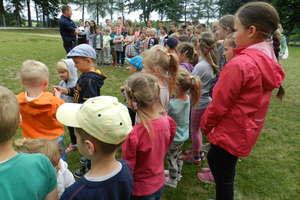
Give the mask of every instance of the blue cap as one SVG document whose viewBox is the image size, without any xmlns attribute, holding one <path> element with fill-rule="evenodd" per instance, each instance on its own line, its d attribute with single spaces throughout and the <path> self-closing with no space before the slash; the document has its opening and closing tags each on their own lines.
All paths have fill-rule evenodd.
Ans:
<svg viewBox="0 0 300 200">
<path fill-rule="evenodd" d="M 143 60 L 141 56 L 136 56 L 132 58 L 125 58 L 127 62 L 128 62 L 132 65 L 138 70 L 136 71 L 142 71 L 144 67 L 143 66 Z"/>
<path fill-rule="evenodd" d="M 81 44 L 75 47 L 68 53 L 67 57 L 71 58 L 72 57 L 84 57 L 89 58 L 96 59 L 96 53 L 95 51 L 90 45 L 86 44 Z"/>
<path fill-rule="evenodd" d="M 175 49 L 177 46 L 178 45 L 178 41 L 174 38 L 168 38 L 166 42 L 166 45 L 170 48 Z"/>
</svg>

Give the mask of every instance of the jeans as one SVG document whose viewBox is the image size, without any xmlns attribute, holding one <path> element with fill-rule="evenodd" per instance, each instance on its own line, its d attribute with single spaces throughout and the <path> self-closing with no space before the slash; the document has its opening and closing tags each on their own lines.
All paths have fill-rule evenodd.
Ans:
<svg viewBox="0 0 300 200">
<path fill-rule="evenodd" d="M 124 65 L 125 57 L 125 52 L 124 51 L 120 52 L 122 51 L 118 51 L 116 52 L 117 56 L 117 64 L 120 65 Z"/>
<path fill-rule="evenodd" d="M 211 145 L 211 147 L 208 153 L 207 157 L 208 163 L 215 180 L 216 186 L 216 200 L 233 200 L 234 198 L 234 184 L 235 170 L 237 161 L 237 157 L 229 153 L 223 149 L 217 146 L 213 145 Z"/>
<path fill-rule="evenodd" d="M 64 136 L 62 133 L 62 135 L 52 141 L 54 141 L 58 143 L 58 144 L 61 156 L 61 158 L 65 161 L 67 161 L 67 154 L 65 153 L 64 140 Z"/>
<path fill-rule="evenodd" d="M 132 195 L 131 200 L 160 200 L 160 199 L 162 195 L 164 190 L 164 186 L 162 187 L 157 191 L 153 194 L 145 196 L 133 196 Z"/>
</svg>

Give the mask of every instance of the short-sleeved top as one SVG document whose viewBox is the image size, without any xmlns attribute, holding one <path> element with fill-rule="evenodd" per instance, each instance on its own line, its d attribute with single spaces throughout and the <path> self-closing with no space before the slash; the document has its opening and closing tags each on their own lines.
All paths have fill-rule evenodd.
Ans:
<svg viewBox="0 0 300 200">
<path fill-rule="evenodd" d="M 66 189 L 61 198 L 61 200 L 130 200 L 133 187 L 133 180 L 130 169 L 124 160 L 118 160 L 121 164 L 121 168 L 118 173 L 111 177 L 110 175 L 103 177 L 99 178 L 92 178 L 94 179 L 89 181 L 87 177 L 83 177 L 72 185 Z M 109 177 L 108 180 L 104 177 Z"/>
<path fill-rule="evenodd" d="M 175 98 L 171 98 L 169 104 L 168 109 L 168 113 L 171 118 L 176 122 L 176 135 L 173 142 L 178 143 L 182 143 L 186 141 L 188 139 L 189 135 L 189 125 L 190 105 L 190 99 L 188 98 L 187 100 L 183 101 Z"/>
<path fill-rule="evenodd" d="M 26 199 L 31 200 L 40 200 L 45 199 L 46 196 L 56 188 L 57 181 L 56 177 L 56 173 L 54 168 L 48 158 L 43 155 L 39 154 L 31 154 L 21 153 L 8 160 L 4 162 L 0 163 L 0 199 L 11 200 L 22 200 Z"/>
<path fill-rule="evenodd" d="M 142 122 L 134 126 L 133 129 L 125 141 L 122 146 L 122 158 L 127 161 L 133 173 L 134 181 L 134 185 L 133 196 L 144 196 L 149 195 L 154 193 L 158 190 L 163 186 L 165 182 L 164 165 L 164 159 L 175 136 L 176 132 L 176 124 L 172 118 L 166 115 L 164 115 L 156 119 L 151 120 L 152 132 L 150 135 Z"/>
<path fill-rule="evenodd" d="M 115 43 L 115 50 L 119 52 L 123 52 L 124 50 L 123 46 L 123 42 L 119 43 Z M 114 40 L 123 40 L 124 38 L 124 36 L 122 35 L 115 35 Z"/>
<path fill-rule="evenodd" d="M 216 77 L 215 73 L 214 73 L 212 68 L 209 63 L 204 60 L 201 60 L 194 68 L 192 74 L 194 76 L 198 76 L 200 79 L 202 83 L 202 87 L 201 92 L 199 104 L 194 108 L 198 109 L 202 109 L 206 108 L 211 101 L 212 100 L 210 96 L 211 90 L 213 87 L 215 82 L 214 82 Z"/>
<path fill-rule="evenodd" d="M 76 39 L 76 37 L 74 33 L 76 29 L 76 26 L 74 22 L 69 18 L 62 15 L 59 20 L 59 24 L 60 32 L 61 36 L 64 41 L 75 41 Z"/>
</svg>

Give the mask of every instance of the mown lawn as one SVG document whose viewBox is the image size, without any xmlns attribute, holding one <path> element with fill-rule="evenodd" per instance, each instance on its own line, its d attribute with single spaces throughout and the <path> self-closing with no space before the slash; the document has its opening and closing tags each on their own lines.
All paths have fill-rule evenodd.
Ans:
<svg viewBox="0 0 300 200">
<path fill-rule="evenodd" d="M 290 58 L 283 63 L 287 76 L 284 86 L 286 90 L 286 94 L 285 99 L 281 102 L 274 98 L 271 103 L 270 110 L 265 128 L 253 152 L 249 158 L 241 159 L 238 165 L 235 192 L 236 199 L 245 200 L 292 200 L 299 199 L 300 187 L 300 97 L 300 86 L 299 82 L 300 72 L 299 64 L 300 48 L 290 48 Z M 41 61 L 48 65 L 51 74 L 50 79 L 50 86 L 56 85 L 59 81 L 55 70 L 54 65 L 58 60 L 65 57 L 65 53 L 62 47 L 61 40 L 58 38 L 35 36 L 23 34 L 19 31 L 0 31 L 0 85 L 6 86 L 17 94 L 22 90 L 18 76 L 18 71 L 22 62 L 27 59 L 33 59 Z M 214 186 L 202 183 L 196 179 L 196 175 L 200 168 L 192 165 L 185 164 L 183 174 L 184 178 L 175 190 L 167 187 L 163 200 L 189 200 L 214 199 Z M 108 77 L 102 90 L 102 95 L 108 95 L 117 96 L 121 101 L 123 99 L 119 92 L 119 87 L 129 74 L 126 70 L 109 67 L 102 68 Z M 78 160 L 79 156 L 76 151 L 68 156 L 70 168 L 72 171 L 79 166 Z M 185 145 L 186 149 L 190 147 L 190 141 Z M 66 144 L 69 140 L 68 135 L 66 137 Z M 46 32 L 42 32 L 48 34 L 53 34 L 53 32 Z M 20 130 L 17 136 L 20 137 Z"/>
</svg>

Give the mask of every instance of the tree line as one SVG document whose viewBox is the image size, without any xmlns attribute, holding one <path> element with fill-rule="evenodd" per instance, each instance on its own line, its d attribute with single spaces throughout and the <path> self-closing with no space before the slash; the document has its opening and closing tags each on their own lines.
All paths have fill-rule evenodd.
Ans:
<svg viewBox="0 0 300 200">
<path fill-rule="evenodd" d="M 32 27 L 35 20 L 36 26 L 47 27 L 57 27 L 57 19 L 60 12 L 60 6 L 64 4 L 76 4 L 82 11 L 82 19 L 84 19 L 86 9 L 98 23 L 100 18 L 104 18 L 104 17 L 113 19 L 113 16 L 116 12 L 123 16 L 126 16 L 126 14 L 137 10 L 141 11 L 140 20 L 145 22 L 149 20 L 152 12 L 158 12 L 160 20 L 179 21 L 192 21 L 202 19 L 204 19 L 208 22 L 216 19 L 225 14 L 234 14 L 239 7 L 244 4 L 254 0 L 0 0 L 0 26 L 24 26 L 26 23 L 28 27 Z M 289 33 L 293 31 L 295 27 L 300 27 L 300 0 L 265 0 L 265 1 L 273 4 L 277 9 L 280 15 L 284 29 Z M 32 20 L 32 12 L 35 12 L 36 19 Z M 26 13 L 22 12 L 26 8 Z"/>
</svg>

